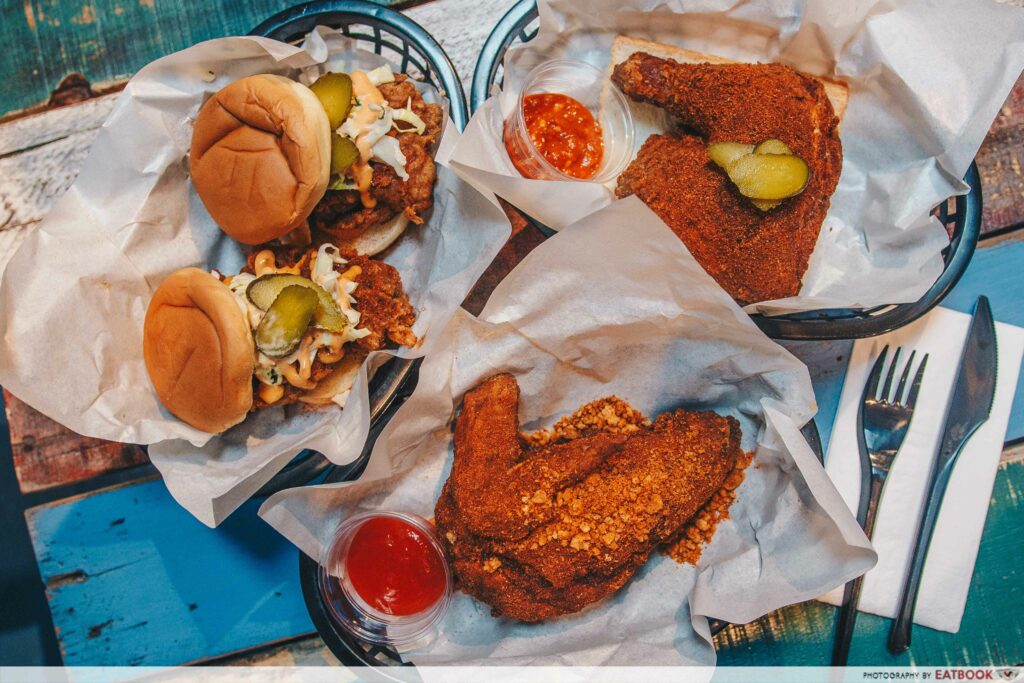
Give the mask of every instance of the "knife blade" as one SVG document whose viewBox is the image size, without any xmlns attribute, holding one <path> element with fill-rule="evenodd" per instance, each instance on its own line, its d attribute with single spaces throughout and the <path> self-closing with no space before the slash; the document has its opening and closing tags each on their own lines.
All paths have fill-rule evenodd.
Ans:
<svg viewBox="0 0 1024 683">
<path fill-rule="evenodd" d="M 977 302 L 960 360 L 937 454 L 930 475 L 924 512 L 919 523 L 910 568 L 904 583 L 897 614 L 890 631 L 887 646 L 891 653 L 898 654 L 906 650 L 910 644 L 914 609 L 927 554 L 944 495 L 957 460 L 964 446 L 979 427 L 988 419 L 994 398 L 997 370 L 997 340 L 991 311 L 987 298 L 981 295 Z"/>
</svg>

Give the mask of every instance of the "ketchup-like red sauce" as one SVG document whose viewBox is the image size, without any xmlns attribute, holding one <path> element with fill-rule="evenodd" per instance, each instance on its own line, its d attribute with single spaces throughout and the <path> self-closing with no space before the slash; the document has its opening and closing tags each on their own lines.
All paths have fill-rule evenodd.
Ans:
<svg viewBox="0 0 1024 683">
<path fill-rule="evenodd" d="M 363 523 L 354 533 L 346 560 L 346 571 L 353 587 L 363 600 L 378 611 L 395 616 L 407 616 L 426 610 L 441 598 L 446 588 L 446 578 L 442 556 L 420 530 L 401 520 L 391 517 L 374 517 Z"/>
<path fill-rule="evenodd" d="M 558 93 L 529 94 L 523 98 L 522 111 L 527 131 L 531 140 L 539 153 L 554 167 L 565 175 L 584 180 L 593 177 L 600 168 L 604 154 L 603 131 L 591 111 L 574 98 Z M 517 157 L 513 147 L 506 142 L 506 147 L 515 166 L 524 175 L 532 177 Z"/>
</svg>

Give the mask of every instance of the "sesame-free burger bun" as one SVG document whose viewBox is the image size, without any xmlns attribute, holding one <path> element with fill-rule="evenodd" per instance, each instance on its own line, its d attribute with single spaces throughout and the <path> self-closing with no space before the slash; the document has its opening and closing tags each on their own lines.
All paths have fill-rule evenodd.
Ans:
<svg viewBox="0 0 1024 683">
<path fill-rule="evenodd" d="M 357 236 L 351 237 L 344 235 L 333 234 L 329 231 L 323 231 L 329 235 L 332 243 L 344 252 L 353 252 L 363 256 L 372 256 L 382 252 L 401 236 L 410 221 L 404 214 L 398 214 L 389 220 L 367 228 Z"/>
<path fill-rule="evenodd" d="M 316 96 L 308 87 L 283 76 L 263 74 L 243 78 L 229 84 L 217 92 L 203 105 L 195 122 L 190 153 L 190 173 L 198 195 L 216 223 L 231 237 L 246 244 L 260 244 L 280 237 L 303 223 L 325 192 L 330 172 L 330 125 L 325 111 Z"/>
<path fill-rule="evenodd" d="M 253 337 L 244 315 L 227 286 L 210 274 L 197 268 L 185 268 L 175 272 L 162 282 L 152 297 L 145 318 L 143 334 L 143 350 L 146 367 L 160 401 L 173 414 L 190 425 L 207 432 L 218 433 L 244 420 L 253 403 L 252 379 L 255 367 Z"/>
</svg>

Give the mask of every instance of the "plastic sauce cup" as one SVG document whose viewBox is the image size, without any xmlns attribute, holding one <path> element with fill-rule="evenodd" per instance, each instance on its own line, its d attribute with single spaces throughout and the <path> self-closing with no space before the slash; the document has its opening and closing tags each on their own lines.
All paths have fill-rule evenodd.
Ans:
<svg viewBox="0 0 1024 683">
<path fill-rule="evenodd" d="M 575 60 L 560 59 L 541 63 L 528 74 L 519 93 L 516 108 L 504 125 L 504 142 L 510 158 L 514 157 L 521 174 L 535 179 L 577 181 L 604 183 L 617 177 L 624 169 L 632 157 L 634 142 L 634 128 L 631 111 L 624 96 L 605 76 L 599 69 L 588 63 Z M 547 161 L 534 144 L 528 132 L 523 112 L 524 99 L 530 94 L 557 93 L 571 97 L 589 109 L 602 129 L 604 149 L 603 161 L 594 176 L 584 179 L 577 178 L 562 172 Z"/>
<path fill-rule="evenodd" d="M 452 575 L 432 526 L 419 516 L 403 513 L 379 511 L 354 515 L 340 524 L 333 540 L 320 559 L 318 572 L 319 586 L 328 614 L 340 627 L 362 640 L 379 645 L 404 646 L 425 643 L 435 632 L 435 627 L 447 608 L 452 595 Z"/>
</svg>

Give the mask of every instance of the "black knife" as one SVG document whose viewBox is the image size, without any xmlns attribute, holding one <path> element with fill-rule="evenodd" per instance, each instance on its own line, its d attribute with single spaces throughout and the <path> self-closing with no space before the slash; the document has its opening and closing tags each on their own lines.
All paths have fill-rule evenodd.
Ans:
<svg viewBox="0 0 1024 683">
<path fill-rule="evenodd" d="M 996 335 L 991 311 L 987 298 L 983 296 L 978 299 L 962 354 L 946 417 L 938 453 L 931 472 L 924 512 L 919 524 L 910 569 L 904 584 L 896 618 L 891 627 L 887 645 L 891 653 L 898 654 L 906 650 L 910 644 L 914 609 L 928 549 L 945 492 L 958 457 L 964 446 L 975 432 L 989 417 L 995 391 L 997 367 Z"/>
</svg>

